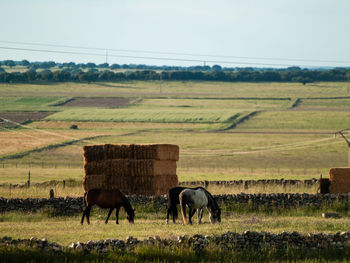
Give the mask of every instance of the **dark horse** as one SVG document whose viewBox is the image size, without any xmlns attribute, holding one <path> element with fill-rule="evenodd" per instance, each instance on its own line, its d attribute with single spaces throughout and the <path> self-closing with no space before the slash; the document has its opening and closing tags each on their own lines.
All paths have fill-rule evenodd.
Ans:
<svg viewBox="0 0 350 263">
<path fill-rule="evenodd" d="M 179 195 L 183 190 L 188 189 L 197 189 L 202 187 L 197 187 L 193 188 L 181 187 L 179 186 L 177 187 L 172 188 L 168 191 L 167 196 L 168 201 L 167 212 L 166 222 L 168 225 L 169 221 L 169 215 L 172 214 L 173 221 L 174 225 L 176 220 L 178 216 L 178 214 L 177 205 L 180 204 L 179 199 Z"/>
<path fill-rule="evenodd" d="M 179 194 L 179 198 L 181 209 L 182 216 L 184 226 L 187 222 L 186 213 L 186 206 L 190 207 L 189 208 L 189 223 L 192 224 L 191 219 L 197 209 L 198 213 L 198 222 L 200 225 L 203 213 L 203 209 L 206 207 L 209 213 L 209 218 L 211 223 L 221 222 L 221 211 L 217 203 L 211 194 L 205 189 L 201 187 L 197 189 L 185 189 Z"/>
<path fill-rule="evenodd" d="M 92 189 L 87 192 L 85 192 L 84 197 L 84 204 L 83 213 L 81 221 L 81 224 L 83 224 L 85 215 L 88 224 L 90 224 L 90 213 L 92 206 L 97 205 L 102 208 L 109 208 L 107 219 L 105 221 L 106 225 L 108 222 L 108 220 L 114 208 L 116 208 L 116 224 L 118 224 L 119 209 L 122 205 L 127 214 L 127 218 L 130 223 L 134 223 L 134 212 L 129 201 L 121 191 L 117 189 L 111 190 Z"/>
</svg>

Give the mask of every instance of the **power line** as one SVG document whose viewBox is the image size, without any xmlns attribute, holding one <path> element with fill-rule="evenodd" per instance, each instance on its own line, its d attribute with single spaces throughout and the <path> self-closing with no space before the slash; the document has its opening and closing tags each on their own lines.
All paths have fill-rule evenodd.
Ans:
<svg viewBox="0 0 350 263">
<path fill-rule="evenodd" d="M 10 50 L 25 51 L 38 52 L 47 53 L 68 54 L 75 55 L 94 56 L 105 57 L 107 54 L 97 53 L 81 52 L 63 51 L 55 50 L 41 49 L 21 48 L 2 46 L 0 46 L 0 49 Z M 124 58 L 140 59 L 159 60 L 163 60 L 183 62 L 193 62 L 201 64 L 204 60 L 196 59 L 186 59 L 182 58 L 164 57 L 139 56 L 120 55 L 110 54 L 109 53 L 108 57 Z M 249 62 L 235 61 L 231 61 L 209 60 L 204 61 L 215 64 L 230 64 L 239 65 L 262 66 L 269 66 L 288 67 L 295 66 L 297 65 L 288 64 L 266 63 Z M 310 67 L 315 67 L 315 65 L 299 65 L 297 66 Z"/>
<path fill-rule="evenodd" d="M 134 53 L 146 53 L 150 54 L 173 55 L 185 56 L 200 57 L 226 58 L 244 59 L 259 60 L 285 61 L 296 61 L 307 62 L 328 63 L 333 63 L 350 64 L 350 61 L 336 60 L 325 60 L 311 59 L 289 58 L 283 58 L 261 57 L 235 56 L 227 55 L 207 54 L 176 52 L 166 52 L 145 50 L 125 49 L 104 48 L 96 47 L 92 47 L 69 45 L 47 44 L 41 43 L 25 42 L 21 42 L 0 40 L 0 43 L 16 44 L 23 45 L 41 46 L 67 48 L 76 49 L 97 50 L 104 51 L 108 50 L 109 51 L 125 52 Z M 201 62 L 205 62 L 207 61 L 199 60 Z"/>
</svg>

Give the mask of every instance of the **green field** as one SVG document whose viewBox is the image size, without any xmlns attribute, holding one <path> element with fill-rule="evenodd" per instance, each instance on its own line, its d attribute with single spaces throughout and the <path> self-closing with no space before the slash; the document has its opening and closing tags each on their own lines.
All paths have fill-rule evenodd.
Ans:
<svg viewBox="0 0 350 263">
<path fill-rule="evenodd" d="M 178 176 L 181 181 L 200 180 L 217 180 L 275 178 L 304 178 L 318 177 L 320 173 L 327 174 L 330 167 L 347 166 L 347 149 L 345 141 L 340 136 L 334 137 L 334 132 L 350 127 L 350 106 L 348 94 L 349 83 L 315 83 L 304 85 L 297 83 L 246 83 L 175 81 L 167 82 L 148 81 L 150 82 L 132 81 L 133 82 L 95 83 L 89 84 L 81 83 L 0 84 L 0 115 L 45 111 L 53 113 L 41 120 L 33 121 L 15 129 L 0 125 L 0 142 L 4 146 L 1 150 L 0 175 L 4 182 L 17 181 L 9 178 L 18 178 L 15 167 L 27 167 L 32 169 L 45 170 L 45 179 L 78 178 L 82 175 L 82 162 L 81 149 L 83 145 L 101 143 L 172 143 L 180 146 L 180 160 L 178 164 Z M 90 108 L 86 105 L 66 106 L 63 102 L 73 99 L 90 99 L 124 98 L 132 102 L 119 108 L 108 104 Z M 72 167 L 62 175 L 56 170 L 60 167 Z M 72 125 L 78 125 L 78 130 L 70 129 Z M 68 143 L 79 137 L 79 141 Z M 292 106 L 299 97 L 299 103 Z M 23 119 L 30 120 L 30 114 Z M 63 141 L 70 145 L 60 145 Z M 47 171 L 48 167 L 52 167 L 51 172 Z M 92 137 L 95 139 L 81 139 Z M 45 143 L 51 147 L 46 148 Z"/>
<path fill-rule="evenodd" d="M 56 113 L 45 118 L 45 120 L 52 121 L 85 121 L 108 122 L 149 122 L 172 123 L 216 123 L 229 122 L 234 120 L 240 116 L 240 112 L 233 110 L 224 110 L 218 109 L 214 110 L 202 109 L 189 109 L 183 108 L 174 110 L 168 109 L 136 109 L 132 108 L 128 109 L 123 108 L 121 109 L 111 109 L 89 108 L 87 109 L 68 109 L 58 113 Z"/>
<path fill-rule="evenodd" d="M 317 132 L 317 131 L 330 132 L 330 133 L 350 127 L 350 111 L 265 111 L 267 112 L 262 112 L 253 117 L 251 120 L 240 125 L 237 129 L 245 131 L 251 130 L 258 131 L 296 131 L 309 130 Z"/>
<path fill-rule="evenodd" d="M 348 147 L 343 138 L 333 133 L 350 127 L 349 83 L 315 83 L 304 85 L 297 83 L 256 83 L 135 81 L 115 83 L 54 83 L 0 84 L 0 117 L 10 120 L 0 124 L 0 197 L 11 198 L 48 198 L 50 189 L 54 189 L 55 197 L 82 196 L 83 190 L 80 183 L 84 173 L 82 151 L 84 145 L 109 143 L 122 144 L 166 143 L 180 145 L 180 158 L 177 164 L 178 181 L 220 180 L 305 179 L 327 177 L 330 168 L 347 166 Z M 309 207 L 285 210 L 266 207 L 257 208 L 246 204 L 233 207 L 222 207 L 222 224 L 210 225 L 205 211 L 204 224 L 188 226 L 165 224 L 165 210 L 155 211 L 144 205 L 137 206 L 135 225 L 128 225 L 122 211 L 120 225 L 116 226 L 112 217 L 108 226 L 103 223 L 107 212 L 94 209 L 90 226 L 79 224 L 80 215 L 59 217 L 46 210 L 35 213 L 7 212 L 0 215 L 0 236 L 10 236 L 14 238 L 46 238 L 66 245 L 72 242 L 115 238 L 124 239 L 130 235 L 142 239 L 156 234 L 164 238 L 173 238 L 180 235 L 209 234 L 222 234 L 228 231 L 237 232 L 252 231 L 317 233 L 321 232 L 334 233 L 348 230 L 350 226 L 348 209 L 341 204 L 325 205 L 321 208 Z M 212 194 L 263 193 L 317 193 L 317 186 L 296 185 L 288 187 L 280 186 L 226 187 L 210 185 L 208 189 Z M 337 219 L 321 218 L 322 212 L 339 212 L 343 218 Z M 30 171 L 31 187 L 13 187 L 26 183 Z M 114 105 L 110 100 L 114 98 L 131 104 Z M 12 258 L 18 261 L 23 252 L 15 250 Z M 98 98 L 98 106 L 86 105 Z M 179 259 L 183 261 L 185 251 L 179 251 Z M 70 100 L 76 101 L 73 105 L 63 103 Z M 0 255 L 13 253 L 0 250 Z M 66 188 L 61 187 L 64 179 L 67 183 Z M 329 259 L 336 259 L 334 252 Z M 280 259 L 277 251 L 276 262 Z M 286 259 L 296 259 L 294 255 Z M 327 255 L 319 260 L 327 259 Z"/>
</svg>

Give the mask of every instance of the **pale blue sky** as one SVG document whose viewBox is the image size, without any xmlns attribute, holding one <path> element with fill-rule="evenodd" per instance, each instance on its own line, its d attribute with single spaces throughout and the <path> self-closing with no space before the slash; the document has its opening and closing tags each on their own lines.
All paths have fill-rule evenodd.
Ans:
<svg viewBox="0 0 350 263">
<path fill-rule="evenodd" d="M 0 7 L 0 41 L 26 42 L 106 48 L 111 49 L 144 50 L 166 52 L 188 53 L 242 57 L 306 59 L 308 61 L 280 61 L 239 58 L 187 57 L 191 59 L 242 62 L 288 64 L 295 65 L 350 66 L 350 63 L 316 62 L 310 60 L 350 61 L 350 0 L 241 0 L 193 1 L 179 0 L 175 1 L 155 0 L 55 0 L 0 0 Z M 0 60 L 8 59 L 38 61 L 53 60 L 59 62 L 67 61 L 104 63 L 106 57 L 65 54 L 43 53 L 0 49 Z M 149 60 L 137 58 L 126 58 L 108 57 L 108 63 L 126 63 L 164 65 L 193 65 L 202 63 L 159 60 Z M 61 48 L 20 45 L 0 42 L 0 47 L 16 47 L 37 49 L 68 50 Z M 109 51 L 109 54 L 162 57 L 158 54 L 153 54 Z M 92 50 L 70 49 L 70 51 L 104 53 L 104 51 Z M 168 54 L 167 57 L 178 58 L 186 57 Z M 236 64 L 221 64 L 225 66 L 236 66 Z"/>
</svg>

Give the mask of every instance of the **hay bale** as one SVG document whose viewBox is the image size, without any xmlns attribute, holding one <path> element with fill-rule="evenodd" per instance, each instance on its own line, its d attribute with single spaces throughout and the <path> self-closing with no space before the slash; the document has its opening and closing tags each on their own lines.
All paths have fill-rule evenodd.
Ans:
<svg viewBox="0 0 350 263">
<path fill-rule="evenodd" d="M 342 168 L 331 168 L 329 172 L 330 188 L 329 186 L 330 193 L 336 194 L 341 193 L 346 193 L 350 192 L 350 167 L 344 167 Z"/>
<path fill-rule="evenodd" d="M 90 146 L 85 146 L 83 147 L 83 151 L 84 161 L 87 162 L 95 161 L 99 161 L 104 159 L 103 145 L 94 145 Z"/>
<path fill-rule="evenodd" d="M 110 159 L 143 159 L 166 160 L 179 161 L 179 148 L 177 145 L 165 144 L 152 144 L 146 145 L 122 144 L 120 145 L 106 144 L 104 145 L 99 145 L 83 146 L 83 155 L 86 162 L 95 161 L 105 160 Z"/>
<path fill-rule="evenodd" d="M 84 170 L 83 187 L 85 191 L 98 188 L 101 189 L 118 189 L 127 194 L 160 195 L 164 194 L 171 188 L 178 185 L 178 181 L 176 173 L 176 162 L 179 158 L 179 149 L 178 145 L 162 144 L 143 145 L 125 144 L 121 145 L 106 144 L 100 145 L 85 146 L 83 149 L 84 163 Z"/>
<path fill-rule="evenodd" d="M 164 174 L 175 175 L 176 173 L 176 161 L 163 161 L 147 159 L 143 160 L 125 159 L 111 159 L 97 162 L 96 161 L 90 162 L 86 162 L 84 165 L 84 169 L 85 175 L 96 174 L 103 174 L 107 176 L 119 176 L 123 175 L 134 176 L 156 176 Z"/>
</svg>

